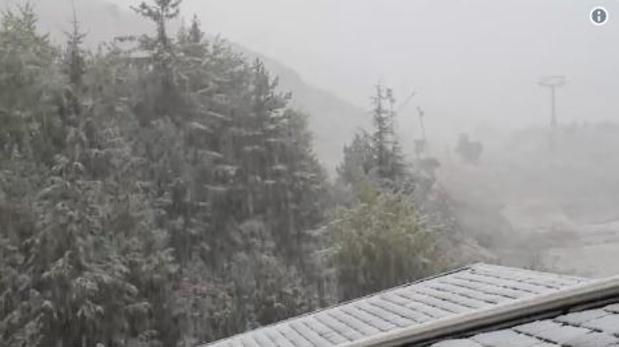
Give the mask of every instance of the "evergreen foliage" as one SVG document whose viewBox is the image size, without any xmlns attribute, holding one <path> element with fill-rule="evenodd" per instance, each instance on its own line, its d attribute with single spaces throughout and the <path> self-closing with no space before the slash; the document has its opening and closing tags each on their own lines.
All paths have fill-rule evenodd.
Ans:
<svg viewBox="0 0 619 347">
<path fill-rule="evenodd" d="M 396 113 L 394 109 L 395 98 L 392 90 L 381 85 L 376 85 L 376 94 L 372 97 L 373 111 L 372 109 L 373 128 L 371 132 L 362 131 L 355 135 L 351 144 L 344 148 L 344 156 L 342 164 L 337 169 L 340 178 L 344 184 L 353 184 L 365 177 L 369 177 L 383 188 L 398 189 L 407 178 L 411 177 L 411 173 L 408 169 L 395 130 L 395 123 Z"/>
<path fill-rule="evenodd" d="M 447 252 L 456 248 L 467 238 L 462 235 L 454 215 L 449 197 L 436 183 L 434 170 L 440 165 L 436 159 L 425 158 L 409 164 L 404 158 L 396 133 L 394 104 L 395 100 L 392 90 L 378 85 L 372 100 L 373 128 L 369 131 L 361 131 L 353 139 L 350 145 L 345 147 L 342 164 L 338 168 L 338 182 L 343 207 L 338 210 L 330 228 L 334 244 L 331 250 L 338 286 L 338 299 L 344 300 L 367 294 L 423 277 L 460 261 L 460 255 L 446 256 Z"/>
<path fill-rule="evenodd" d="M 394 99 L 391 91 L 378 86 L 374 100 L 374 132 L 357 136 L 345 152 L 345 161 L 339 170 L 342 180 L 356 187 L 351 209 L 339 211 L 333 228 L 326 228 L 333 199 L 325 172 L 314 155 L 306 115 L 288 107 L 291 95 L 278 91 L 278 82 L 259 60 L 248 62 L 221 39 L 207 39 L 197 17 L 175 37 L 169 35 L 167 21 L 179 16 L 181 0 L 151 0 L 133 9 L 154 24 L 154 34 L 137 38 L 128 36 L 103 45 L 95 53 L 83 47 L 84 34 L 75 15 L 63 47 L 57 47 L 36 30 L 37 19 L 30 5 L 3 12 L 0 24 L 0 297 L 0 346 L 63 346 L 193 346 L 270 323 L 332 303 L 339 285 L 341 298 L 352 297 L 421 276 L 436 268 L 436 236 L 425 226 L 415 204 L 405 194 L 413 180 L 402 157 L 394 128 Z M 323 268 L 331 259 L 335 268 Z M 335 257 L 324 256 L 335 249 Z"/>
<path fill-rule="evenodd" d="M 277 79 L 270 76 L 260 61 L 248 63 L 219 38 L 208 42 L 196 17 L 188 30 L 174 39 L 168 35 L 166 21 L 178 16 L 180 1 L 159 0 L 142 4 L 134 10 L 155 23 L 156 35 L 139 38 L 129 50 L 114 42 L 93 53 L 82 47 L 84 37 L 75 18 L 62 50 L 37 32 L 35 11 L 29 5 L 3 13 L 0 31 L 0 224 L 0 346 L 192 346 L 310 310 L 319 303 L 319 279 L 313 260 L 313 231 L 323 223 L 327 185 L 326 176 L 314 155 L 305 116 L 287 107 L 289 96 L 276 91 Z"/>
</svg>

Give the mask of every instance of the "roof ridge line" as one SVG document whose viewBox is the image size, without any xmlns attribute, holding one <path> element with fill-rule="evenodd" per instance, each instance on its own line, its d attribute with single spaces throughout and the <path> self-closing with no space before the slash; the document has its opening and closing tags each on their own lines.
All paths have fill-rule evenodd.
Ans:
<svg viewBox="0 0 619 347">
<path fill-rule="evenodd" d="M 514 271 L 525 273 L 531 273 L 542 274 L 560 278 L 568 278 L 576 280 L 591 280 L 591 278 L 568 274 L 562 273 L 551 272 L 547 270 L 537 270 L 525 268 L 519 268 L 496 264 L 485 263 L 481 262 L 477 262 L 468 266 L 472 268 L 481 267 L 491 267 L 504 269 Z"/>
<path fill-rule="evenodd" d="M 482 310 L 444 318 L 422 325 L 418 325 L 382 333 L 342 345 L 342 347 L 359 347 L 392 346 L 407 344 L 423 344 L 447 338 L 473 330 L 479 330 L 529 317 L 537 318 L 545 313 L 585 305 L 594 301 L 601 301 L 612 299 L 619 301 L 619 275 L 603 279 L 594 280 L 555 292 L 531 298 L 523 298 L 502 306 L 491 307 Z"/>
<path fill-rule="evenodd" d="M 507 271 L 516 272 L 524 274 L 529 274 L 535 277 L 541 275 L 548 278 L 553 278 L 557 280 L 563 279 L 564 280 L 576 281 L 577 282 L 590 281 L 594 279 L 587 277 L 568 274 L 552 272 L 544 270 L 538 270 L 523 268 L 516 268 L 503 265 L 499 265 L 479 262 L 471 265 L 471 270 L 479 270 L 483 271 L 483 269 L 499 269 Z"/>
</svg>

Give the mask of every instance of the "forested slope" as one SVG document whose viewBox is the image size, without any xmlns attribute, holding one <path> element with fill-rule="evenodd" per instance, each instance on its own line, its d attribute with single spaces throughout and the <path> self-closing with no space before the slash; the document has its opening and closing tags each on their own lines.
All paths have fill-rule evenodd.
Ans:
<svg viewBox="0 0 619 347">
<path fill-rule="evenodd" d="M 32 6 L 7 9 L 0 22 L 0 273 L 0 346 L 192 346 L 273 322 L 341 300 L 402 283 L 454 265 L 458 260 L 456 245 L 465 243 L 450 213 L 448 199 L 435 189 L 432 172 L 413 168 L 404 160 L 393 127 L 393 93 L 379 88 L 374 99 L 374 126 L 370 132 L 359 134 L 346 150 L 337 184 L 329 183 L 314 153 L 306 115 L 290 107 L 290 95 L 278 92 L 277 81 L 259 60 L 248 61 L 220 39 L 207 39 L 197 18 L 174 35 L 165 24 L 179 15 L 180 1 L 156 0 L 133 9 L 154 24 L 153 35 L 121 37 L 94 50 L 85 49 L 85 35 L 76 18 L 61 48 L 39 31 Z"/>
<path fill-rule="evenodd" d="M 288 96 L 275 92 L 276 82 L 258 60 L 249 64 L 220 41 L 206 42 L 196 21 L 173 41 L 160 20 L 157 35 L 128 39 L 135 49 L 123 50 L 113 45 L 94 53 L 83 50 L 78 22 L 61 51 L 36 31 L 36 19 L 30 7 L 4 14 L 0 36 L 0 89 L 1 145 L 0 256 L 1 330 L 3 345 L 69 346 L 102 344 L 111 346 L 135 344 L 171 346 L 186 340 L 190 344 L 233 333 L 255 324 L 266 324 L 316 306 L 320 296 L 306 245 L 311 245 L 309 231 L 322 222 L 326 184 L 324 173 L 313 153 L 305 116 L 286 107 Z M 145 5 L 137 10 L 147 18 L 176 15 L 176 4 L 161 2 L 156 6 Z"/>
<path fill-rule="evenodd" d="M 230 41 L 230 47 L 236 53 L 243 54 L 249 62 L 259 58 L 272 74 L 279 77 L 278 90 L 282 92 L 292 92 L 291 106 L 308 114 L 308 128 L 313 132 L 316 155 L 331 175 L 335 172 L 335 167 L 341 159 L 342 148 L 360 126 L 370 125 L 370 116 L 368 112 L 339 98 L 331 92 L 319 89 L 305 82 L 302 76 L 275 57 L 269 57 Z M 127 7 L 119 6 L 103 0 L 79 0 L 74 2 L 75 11 L 84 31 L 87 35 L 84 39 L 84 46 L 95 50 L 101 42 L 109 41 L 118 36 L 130 35 L 139 35 L 149 32 L 152 28 L 149 22 L 142 19 Z M 39 18 L 39 30 L 49 32 L 52 43 L 63 43 L 64 33 L 70 25 L 72 14 L 71 1 L 63 1 L 60 6 L 56 1 L 42 0 L 30 0 L 34 5 L 34 9 Z M 189 23 L 191 19 L 191 13 L 182 13 L 176 18 L 171 20 L 169 27 L 174 33 L 183 21 Z M 208 23 L 203 23 L 203 29 L 207 34 L 207 39 L 213 41 L 216 37 Z M 18 3 L 22 0 L 0 0 L 0 8 L 4 9 L 12 3 Z"/>
</svg>

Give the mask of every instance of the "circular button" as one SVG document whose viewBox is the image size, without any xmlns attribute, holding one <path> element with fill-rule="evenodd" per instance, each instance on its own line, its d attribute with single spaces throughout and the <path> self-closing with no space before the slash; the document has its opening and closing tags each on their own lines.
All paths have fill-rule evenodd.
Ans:
<svg viewBox="0 0 619 347">
<path fill-rule="evenodd" d="M 605 24 L 608 20 L 609 17 L 608 12 L 605 8 L 601 7 L 596 7 L 591 11 L 590 18 L 593 24 L 596 25 L 601 25 Z"/>
</svg>

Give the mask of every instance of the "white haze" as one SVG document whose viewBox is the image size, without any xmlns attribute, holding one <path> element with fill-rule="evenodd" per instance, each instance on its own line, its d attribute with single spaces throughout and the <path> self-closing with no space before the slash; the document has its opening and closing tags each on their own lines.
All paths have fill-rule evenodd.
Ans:
<svg viewBox="0 0 619 347">
<path fill-rule="evenodd" d="M 274 57 L 299 72 L 304 79 L 314 85 L 332 92 L 367 109 L 372 86 L 380 81 L 393 87 L 402 100 L 413 90 L 419 93 L 413 104 L 426 109 L 430 129 L 444 129 L 448 126 L 452 143 L 454 132 L 522 126 L 548 123 L 548 92 L 537 85 L 537 81 L 542 75 L 564 74 L 570 82 L 558 94 L 560 120 L 564 122 L 607 119 L 619 119 L 618 79 L 610 77 L 619 71 L 619 2 L 607 0 L 590 1 L 540 0 L 389 0 L 371 1 L 349 0 L 185 0 L 185 14 L 197 13 L 210 33 L 219 33 L 235 42 L 268 56 Z M 588 18 L 590 10 L 596 5 L 604 5 L 610 12 L 610 23 L 601 27 L 592 26 Z M 401 115 L 404 125 L 409 125 L 405 119 L 413 116 L 413 106 Z M 136 1 L 114 0 L 117 4 L 126 6 Z"/>
<path fill-rule="evenodd" d="M 399 115 L 400 134 L 405 149 L 410 153 L 412 139 L 419 136 L 416 106 L 425 110 L 431 151 L 440 158 L 439 183 L 448 192 L 463 227 L 481 240 L 493 240 L 500 261 L 525 266 L 529 260 L 523 251 L 538 251 L 544 265 L 558 263 L 557 270 L 602 275 L 619 274 L 619 126 L 562 127 L 557 152 L 551 154 L 545 141 L 550 117 L 549 91 L 536 84 L 544 75 L 565 75 L 569 83 L 558 91 L 558 114 L 560 123 L 611 121 L 619 122 L 619 1 L 611 0 L 184 0 L 183 13 L 187 21 L 196 12 L 208 34 L 218 34 L 269 59 L 287 88 L 293 89 L 306 109 L 311 111 L 310 127 L 316 134 L 317 155 L 333 169 L 341 156 L 342 145 L 351 139 L 355 127 L 368 124 L 370 103 L 373 87 L 378 81 L 392 87 L 401 101 L 415 90 L 418 94 Z M 152 29 L 150 24 L 125 11 L 138 0 L 106 0 L 119 6 L 111 8 L 102 0 L 75 0 L 78 10 L 98 12 L 79 14 L 94 41 Z M 43 14 L 42 27 L 56 33 L 67 27 L 70 0 L 36 0 Z M 453 152 L 458 133 L 467 132 L 486 147 L 479 165 L 464 165 Z M 610 22 L 598 28 L 590 23 L 588 16 L 594 6 L 604 6 L 610 13 Z M 357 105 L 357 109 L 331 96 L 306 86 L 300 79 Z M 0 0 L 4 4 L 18 0 Z"/>
</svg>

